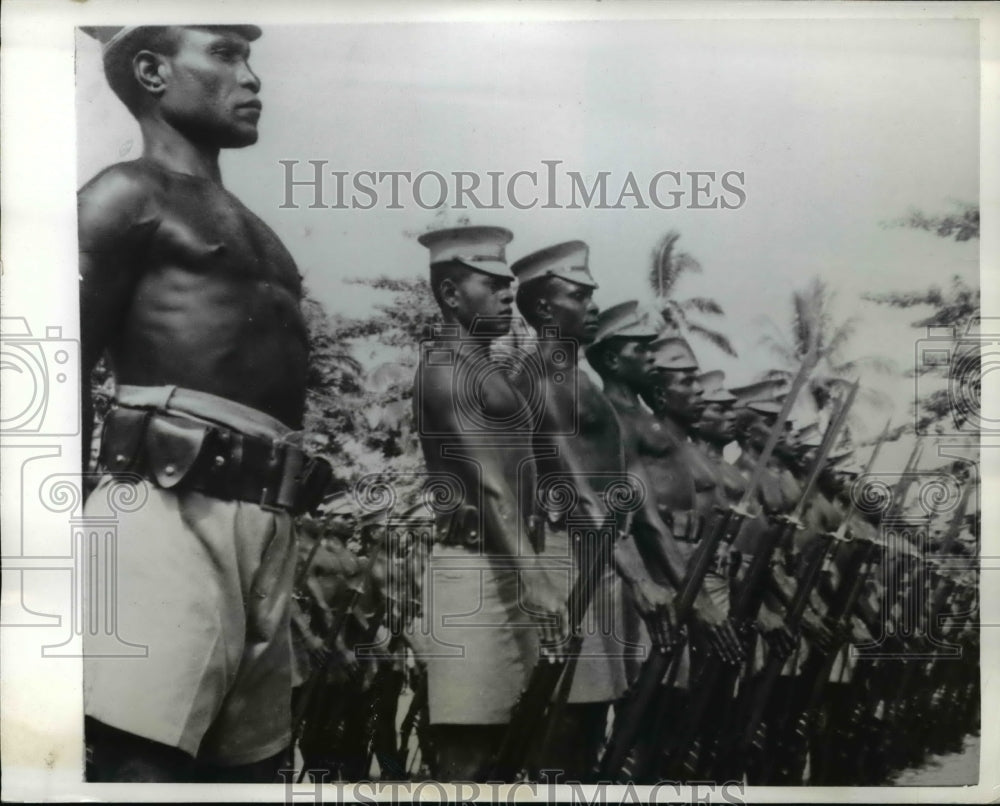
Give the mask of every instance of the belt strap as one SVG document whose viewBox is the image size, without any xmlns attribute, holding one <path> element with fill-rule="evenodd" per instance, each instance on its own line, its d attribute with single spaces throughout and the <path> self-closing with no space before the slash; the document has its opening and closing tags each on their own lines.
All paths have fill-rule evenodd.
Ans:
<svg viewBox="0 0 1000 806">
<path fill-rule="evenodd" d="M 111 473 L 136 472 L 164 488 L 197 491 L 218 499 L 247 501 L 265 508 L 299 513 L 310 510 L 319 504 L 332 478 L 332 469 L 324 459 L 307 455 L 298 447 L 277 439 L 239 433 L 228 427 L 199 422 L 184 415 L 120 405 L 108 413 L 102 435 L 101 462 Z"/>
<path fill-rule="evenodd" d="M 208 393 L 175 386 L 163 386 L 153 387 L 122 385 L 117 388 L 116 399 L 119 404 L 124 406 L 182 413 L 225 426 L 241 434 L 268 440 L 280 439 L 292 433 L 292 429 L 274 417 L 251 407 Z"/>
</svg>

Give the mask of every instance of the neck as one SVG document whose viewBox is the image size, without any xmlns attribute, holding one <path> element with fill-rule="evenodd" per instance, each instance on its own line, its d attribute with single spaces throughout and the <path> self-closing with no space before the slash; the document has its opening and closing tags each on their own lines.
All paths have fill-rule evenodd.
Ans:
<svg viewBox="0 0 1000 806">
<path fill-rule="evenodd" d="M 626 408 L 639 408 L 639 400 L 637 392 L 620 379 L 612 377 L 604 377 L 603 382 L 605 395 L 615 403 Z"/>
<path fill-rule="evenodd" d="M 723 453 L 724 443 L 704 438 L 698 438 L 698 443 L 709 457 L 715 460 L 721 461 L 723 457 Z"/>
<path fill-rule="evenodd" d="M 680 440 L 685 440 L 690 436 L 694 436 L 682 425 L 681 421 L 668 411 L 661 410 L 656 413 L 657 418 L 666 428 L 669 434 Z"/>
<path fill-rule="evenodd" d="M 221 184 L 221 173 L 219 165 L 219 148 L 195 143 L 161 118 L 155 115 L 140 118 L 140 125 L 144 142 L 143 156 L 168 170 L 210 180 Z"/>
<path fill-rule="evenodd" d="M 453 338 L 449 337 L 442 340 L 449 341 L 456 340 L 465 342 L 462 346 L 462 353 L 466 356 L 482 352 L 488 352 L 492 340 L 481 336 L 471 339 L 471 330 L 448 310 L 442 310 L 443 323 L 447 326 L 457 328 L 458 332 L 457 337 Z"/>
</svg>

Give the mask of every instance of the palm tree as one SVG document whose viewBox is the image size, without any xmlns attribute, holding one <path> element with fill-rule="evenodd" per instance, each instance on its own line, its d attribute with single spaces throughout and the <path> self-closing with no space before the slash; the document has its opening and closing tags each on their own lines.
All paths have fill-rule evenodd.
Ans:
<svg viewBox="0 0 1000 806">
<path fill-rule="evenodd" d="M 837 323 L 831 311 L 834 295 L 825 282 L 815 277 L 805 289 L 792 292 L 792 312 L 789 331 L 784 331 L 769 317 L 762 318 L 771 330 L 760 338 L 760 343 L 773 353 L 782 366 L 762 373 L 761 380 L 791 380 L 811 348 L 815 348 L 816 362 L 808 384 L 809 393 L 818 412 L 824 411 L 835 395 L 854 380 L 864 368 L 882 372 L 892 372 L 897 369 L 890 359 L 872 355 L 849 359 L 843 357 L 843 349 L 857 330 L 858 318 L 853 316 Z M 861 388 L 858 397 L 879 408 L 883 407 L 889 402 L 886 395 L 870 388 Z"/>
<path fill-rule="evenodd" d="M 685 273 L 702 273 L 702 265 L 688 253 L 675 249 L 681 234 L 672 229 L 664 235 L 652 253 L 649 280 L 652 291 L 660 307 L 661 314 L 665 320 L 702 337 L 726 353 L 735 357 L 737 353 L 728 338 L 721 333 L 689 318 L 691 312 L 713 316 L 722 316 L 723 310 L 716 300 L 706 297 L 693 297 L 683 300 L 674 299 L 673 295 L 678 279 Z"/>
</svg>

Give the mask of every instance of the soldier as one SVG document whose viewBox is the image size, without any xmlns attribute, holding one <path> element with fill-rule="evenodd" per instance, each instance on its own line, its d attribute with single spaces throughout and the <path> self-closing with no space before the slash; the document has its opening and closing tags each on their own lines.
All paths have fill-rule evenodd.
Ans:
<svg viewBox="0 0 1000 806">
<path fill-rule="evenodd" d="M 577 513 L 546 513 L 545 555 L 554 559 L 570 557 L 566 516 L 602 524 L 609 515 L 600 498 L 609 484 L 624 478 L 627 469 L 620 426 L 610 402 L 579 368 L 579 348 L 590 344 L 597 329 L 598 310 L 592 298 L 596 285 L 588 269 L 588 245 L 576 240 L 537 251 L 513 263 L 512 270 L 518 278 L 517 305 L 526 321 L 540 334 L 539 348 L 544 377 L 536 378 L 525 372 L 519 377 L 542 386 L 544 404 L 534 436 L 542 497 L 547 480 L 572 483 L 580 500 Z M 567 780 L 585 780 L 596 765 L 605 730 L 609 705 L 625 692 L 623 604 L 613 568 L 607 568 L 587 614 L 580 657 L 571 671 L 574 675 L 562 722 L 553 732 L 547 756 L 538 760 L 542 768 L 563 770 Z M 644 617 L 654 622 L 662 619 L 669 602 L 669 594 L 650 580 L 635 549 L 634 538 L 618 524 L 619 571 L 634 590 L 632 595 Z M 563 596 L 569 595 L 570 572 L 560 575 Z"/>
<path fill-rule="evenodd" d="M 651 535 L 647 560 L 653 578 L 662 573 L 671 585 L 679 587 L 685 573 L 689 554 L 678 543 L 688 538 L 692 518 L 670 525 L 662 518 L 662 512 L 671 512 L 671 497 L 682 496 L 694 488 L 680 445 L 684 438 L 683 432 L 671 425 L 664 426 L 641 402 L 640 393 L 648 389 L 654 358 L 649 348 L 659 334 L 637 302 L 631 300 L 601 312 L 598 331 L 586 354 L 589 362 L 602 378 L 605 394 L 614 407 L 622 424 L 626 452 L 633 458 L 633 466 L 649 483 L 649 502 L 643 511 L 643 525 Z M 701 590 L 695 608 L 694 623 L 709 635 L 713 648 L 725 657 L 738 658 L 741 654 L 737 638 L 731 624 L 706 592 Z M 700 390 L 685 378 L 680 383 L 695 398 Z"/>
<path fill-rule="evenodd" d="M 735 413 L 733 405 L 737 399 L 725 386 L 725 374 L 720 369 L 701 374 L 697 379 L 703 390 L 702 401 L 704 405 L 698 419 L 692 426 L 693 435 L 696 443 L 713 464 L 717 475 L 715 500 L 720 503 L 736 504 L 741 498 L 746 487 L 746 481 L 742 475 L 724 456 L 724 448 L 735 440 Z"/>
<path fill-rule="evenodd" d="M 301 447 L 309 344 L 300 305 L 303 283 L 292 258 L 273 231 L 222 186 L 219 150 L 248 146 L 257 141 L 260 81 L 248 65 L 250 42 L 261 35 L 256 25 L 88 29 L 102 41 L 107 82 L 139 122 L 143 138 L 142 157 L 108 167 L 80 190 L 78 204 L 82 364 L 84 384 L 98 359 L 107 352 L 117 385 L 117 400 L 104 425 L 99 464 L 107 471 L 84 510 L 97 515 L 115 473 L 139 474 L 146 502 L 135 513 L 119 515 L 117 554 L 118 629 L 149 646 L 148 661 L 97 657 L 85 649 L 84 678 L 87 737 L 93 749 L 93 778 L 100 781 L 273 780 L 290 738 L 291 655 L 289 617 L 295 554 L 293 516 L 316 505 L 330 477 L 329 464 L 313 461 Z M 92 402 L 84 389 L 84 457 L 89 456 Z"/>
<path fill-rule="evenodd" d="M 649 347 L 653 359 L 648 381 L 640 390 L 640 396 L 655 416 L 642 440 L 648 457 L 647 468 L 654 486 L 659 512 L 671 528 L 689 562 L 697 543 L 714 520 L 717 507 L 721 502 L 716 471 L 708 457 L 692 440 L 696 435 L 694 428 L 705 408 L 704 391 L 700 379 L 698 362 L 688 342 L 677 329 L 667 327 Z M 728 581 L 722 558 L 729 550 L 720 547 L 720 560 L 709 570 L 704 583 L 705 590 L 722 614 L 728 613 Z"/>
<path fill-rule="evenodd" d="M 565 607 L 547 573 L 539 569 L 530 526 L 535 520 L 535 472 L 531 442 L 531 420 L 525 415 L 525 401 L 503 374 L 492 370 L 491 343 L 509 330 L 514 297 L 504 251 L 513 234 L 498 227 L 466 227 L 425 233 L 418 241 L 430 250 L 431 288 L 441 309 L 444 325 L 435 340 L 423 343 L 414 396 L 415 415 L 427 468 L 431 474 L 449 474 L 464 489 L 464 506 L 439 518 L 439 535 L 423 587 L 428 605 L 422 615 L 431 638 L 427 651 L 429 718 L 435 729 L 439 779 L 473 781 L 481 777 L 502 736 L 512 708 L 538 656 L 536 625 L 541 621 L 542 640 L 559 641 L 565 629 Z"/>
</svg>

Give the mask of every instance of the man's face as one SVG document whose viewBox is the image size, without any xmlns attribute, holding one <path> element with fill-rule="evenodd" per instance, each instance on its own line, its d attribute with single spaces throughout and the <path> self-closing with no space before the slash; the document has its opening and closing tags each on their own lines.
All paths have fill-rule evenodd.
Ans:
<svg viewBox="0 0 1000 806">
<path fill-rule="evenodd" d="M 164 119 L 195 142 L 220 147 L 241 147 L 255 143 L 258 137 L 257 126 L 261 110 L 259 98 L 260 82 L 248 65 L 250 48 L 248 40 L 237 32 L 222 29 L 180 28 L 176 55 L 164 58 L 164 88 L 159 107 Z"/>
<path fill-rule="evenodd" d="M 708 403 L 702 411 L 700 417 L 695 425 L 695 429 L 701 437 L 712 442 L 721 443 L 727 443 L 733 440 L 735 433 L 735 415 L 731 407 L 725 404 L 717 403 Z"/>
<path fill-rule="evenodd" d="M 659 369 L 649 375 L 650 384 L 643 397 L 657 414 L 666 414 L 684 423 L 693 424 L 700 418 L 704 404 L 702 398 L 704 391 L 698 379 L 697 370 L 676 371 Z"/>
<path fill-rule="evenodd" d="M 644 388 L 647 383 L 653 360 L 653 356 L 649 349 L 649 341 L 629 340 L 623 340 L 617 347 L 617 361 L 616 376 L 628 386 L 636 390 Z"/>
<path fill-rule="evenodd" d="M 511 287 L 512 279 L 470 270 L 447 292 L 446 296 L 453 308 L 455 316 L 462 325 L 475 336 L 496 337 L 506 334 L 509 330 L 512 317 L 514 296 Z"/>
<path fill-rule="evenodd" d="M 751 447 L 759 451 L 763 449 L 770 435 L 773 419 L 760 414 L 756 414 L 754 419 L 747 429 L 747 440 Z"/>
<path fill-rule="evenodd" d="M 782 458 L 794 461 L 798 459 L 800 454 L 800 443 L 797 434 L 788 422 L 786 422 L 784 431 L 775 448 L 775 452 Z"/>
<path fill-rule="evenodd" d="M 547 324 L 558 329 L 559 338 L 575 340 L 584 347 L 592 342 L 597 330 L 597 318 L 599 310 L 593 299 L 593 288 L 555 277 L 550 280 L 544 300 L 550 317 Z"/>
</svg>

